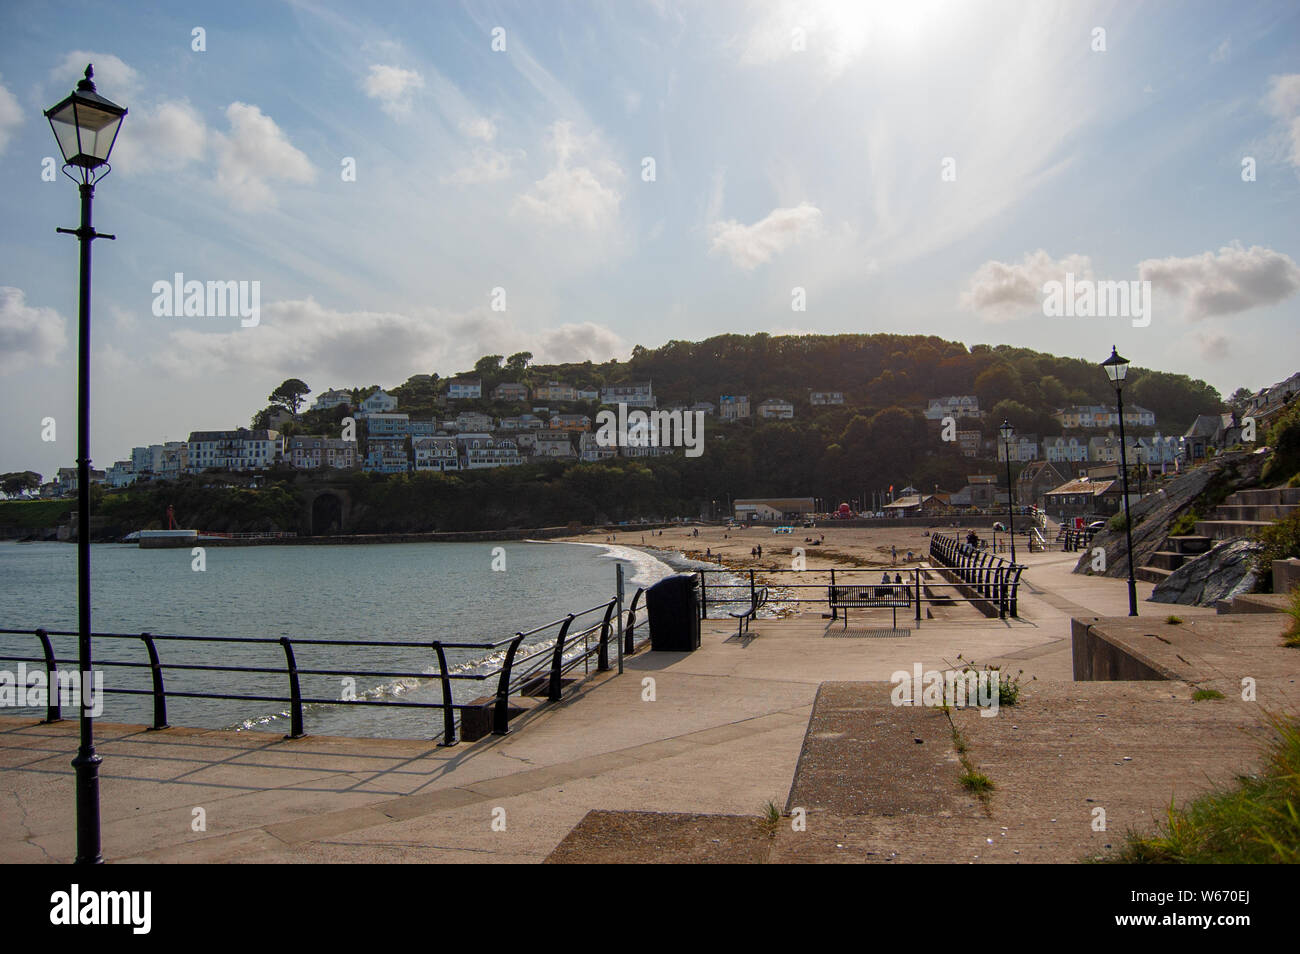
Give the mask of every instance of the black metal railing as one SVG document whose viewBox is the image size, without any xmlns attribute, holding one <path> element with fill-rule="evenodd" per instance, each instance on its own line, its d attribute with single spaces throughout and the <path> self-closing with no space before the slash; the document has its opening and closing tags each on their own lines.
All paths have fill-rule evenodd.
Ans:
<svg viewBox="0 0 1300 954">
<path fill-rule="evenodd" d="M 149 672 L 149 687 L 109 686 L 102 689 L 103 694 L 152 697 L 152 729 L 168 728 L 168 699 L 189 699 L 268 703 L 287 706 L 290 723 L 289 739 L 305 736 L 304 708 L 308 706 L 367 706 L 440 710 L 442 714 L 441 746 L 457 744 L 457 713 L 483 708 L 483 701 L 457 702 L 453 684 L 495 681 L 495 691 L 490 701 L 493 735 L 509 733 L 509 697 L 544 681 L 548 700 L 560 700 L 564 675 L 580 666 L 602 672 L 610 669 L 610 641 L 617 636 L 617 597 L 503 639 L 484 641 L 435 640 L 427 641 L 183 635 L 142 633 L 93 633 L 100 645 L 120 646 L 140 643 L 146 659 L 107 659 L 97 652 L 95 667 Z M 303 677 L 437 681 L 441 697 L 435 701 L 326 697 L 304 693 Z M 38 629 L 0 629 L 0 636 L 34 636 L 40 642 L 41 657 L 0 655 L 0 661 L 44 665 L 47 690 L 45 723 L 62 720 L 60 684 L 73 683 L 67 670 L 61 679 L 59 666 L 77 667 L 78 659 L 57 654 L 54 640 L 78 636 L 73 631 Z M 433 668 L 416 671 L 388 668 L 300 667 L 295 649 L 337 650 L 384 650 L 428 659 Z M 283 666 L 202 662 L 163 662 L 159 646 L 193 646 L 277 648 L 283 655 Z M 167 675 L 179 673 L 225 674 L 240 677 L 282 677 L 287 684 L 288 694 L 167 688 Z M 639 589 L 632 600 L 623 634 L 625 655 L 637 651 L 636 618 L 641 593 Z M 455 663 L 447 658 L 450 652 L 489 654 Z"/>
<path fill-rule="evenodd" d="M 801 575 L 812 571 L 781 567 L 757 567 L 739 571 L 722 568 L 698 568 L 701 618 L 708 619 L 711 607 L 731 615 L 728 606 L 752 607 L 765 581 L 769 589 L 765 602 L 769 605 L 818 604 L 826 605 L 833 619 L 838 617 L 837 596 L 850 587 L 888 587 L 894 601 L 913 609 L 913 619 L 919 629 L 926 606 L 957 604 L 992 605 L 1000 618 L 1016 615 L 1015 595 L 1022 568 L 989 553 L 972 548 L 969 557 L 964 553 L 950 555 L 957 564 L 954 581 L 944 580 L 924 566 L 877 568 L 836 568 L 828 570 L 829 582 L 815 583 L 798 582 Z M 948 541 L 952 539 L 937 534 L 931 538 L 931 560 L 944 569 L 951 569 Z M 979 566 L 967 575 L 966 560 Z"/>
<path fill-rule="evenodd" d="M 980 599 L 996 606 L 999 618 L 1018 618 L 1018 585 L 1025 566 L 1007 560 L 952 537 L 942 534 L 933 534 L 930 539 L 930 559 L 948 570 L 957 581 Z"/>
</svg>

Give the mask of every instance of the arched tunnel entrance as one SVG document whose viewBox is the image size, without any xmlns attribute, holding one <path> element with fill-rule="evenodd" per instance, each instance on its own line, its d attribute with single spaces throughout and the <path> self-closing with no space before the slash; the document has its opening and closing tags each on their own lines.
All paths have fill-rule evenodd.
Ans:
<svg viewBox="0 0 1300 954">
<path fill-rule="evenodd" d="M 311 505 L 311 512 L 309 534 L 313 536 L 339 534 L 343 528 L 343 502 L 339 496 L 333 493 L 325 492 L 316 496 Z"/>
</svg>

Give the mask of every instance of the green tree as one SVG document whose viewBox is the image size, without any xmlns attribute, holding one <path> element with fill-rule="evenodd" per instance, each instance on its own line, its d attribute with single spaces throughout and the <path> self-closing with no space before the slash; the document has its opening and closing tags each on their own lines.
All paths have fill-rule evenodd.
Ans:
<svg viewBox="0 0 1300 954">
<path fill-rule="evenodd" d="M 31 471 L 23 471 L 4 474 L 0 478 L 0 488 L 6 496 L 12 497 L 24 492 L 32 491 L 40 487 L 41 475 Z"/>
<path fill-rule="evenodd" d="M 270 394 L 268 399 L 272 405 L 281 407 L 287 410 L 296 417 L 299 409 L 304 402 L 306 395 L 312 391 L 305 382 L 295 377 L 284 381 Z"/>
</svg>

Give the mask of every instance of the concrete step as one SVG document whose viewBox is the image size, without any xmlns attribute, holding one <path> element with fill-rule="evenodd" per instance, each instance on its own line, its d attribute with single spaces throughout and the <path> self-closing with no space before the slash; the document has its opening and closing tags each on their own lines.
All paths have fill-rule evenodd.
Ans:
<svg viewBox="0 0 1300 954">
<path fill-rule="evenodd" d="M 1152 566 L 1137 567 L 1134 573 L 1135 578 L 1147 582 L 1158 584 L 1171 575 L 1173 571 Z"/>
<path fill-rule="evenodd" d="M 1217 541 L 1236 538 L 1255 538 L 1264 529 L 1272 525 L 1273 521 L 1243 521 L 1221 520 L 1205 520 L 1196 522 L 1197 533 Z"/>
<path fill-rule="evenodd" d="M 1178 569 L 1184 562 L 1186 555 L 1175 551 L 1157 551 L 1150 556 L 1148 565 L 1154 567 L 1171 571 Z"/>
<path fill-rule="evenodd" d="M 1288 504 L 1224 504 L 1215 508 L 1211 515 L 1213 519 L 1219 520 L 1242 521 L 1274 521 L 1284 518 L 1300 507 Z"/>
<path fill-rule="evenodd" d="M 1174 551 L 1186 555 L 1193 555 L 1206 552 L 1213 547 L 1213 540 L 1208 537 L 1196 535 L 1183 535 L 1181 536 L 1171 536 L 1167 538 L 1166 545 L 1171 546 Z"/>
<path fill-rule="evenodd" d="M 1271 489 L 1251 489 L 1234 492 L 1223 502 L 1228 505 L 1288 505 L 1295 506 L 1300 505 L 1300 488 L 1273 488 Z"/>
</svg>

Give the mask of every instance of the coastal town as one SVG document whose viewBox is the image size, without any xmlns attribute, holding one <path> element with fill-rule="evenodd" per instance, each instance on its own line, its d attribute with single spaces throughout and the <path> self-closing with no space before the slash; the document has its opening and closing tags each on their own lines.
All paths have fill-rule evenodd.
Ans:
<svg viewBox="0 0 1300 954">
<path fill-rule="evenodd" d="M 552 380 L 533 385 L 505 380 L 484 393 L 481 378 L 456 377 L 443 381 L 434 401 L 443 416 L 416 417 L 402 410 L 399 398 L 381 388 L 362 390 L 331 388 L 319 394 L 308 409 L 317 420 L 330 420 L 345 436 L 282 432 L 287 424 L 300 431 L 300 413 L 282 406 L 269 407 L 260 417 L 269 426 L 189 433 L 188 439 L 132 448 L 130 456 L 92 473 L 92 481 L 113 490 L 144 482 L 174 480 L 186 475 L 252 474 L 285 469 L 319 474 L 354 471 L 387 475 L 512 467 L 538 460 L 598 462 L 618 457 L 653 457 L 681 453 L 681 448 L 649 440 L 620 442 L 601 440 L 593 422 L 602 407 L 642 408 L 650 420 L 694 413 L 722 428 L 796 419 L 796 404 L 776 396 L 752 403 L 749 395 L 720 395 L 718 400 L 660 407 L 651 381 L 596 388 Z M 1121 507 L 1119 413 L 1114 406 L 1064 406 L 1051 413 L 1061 432 L 1049 435 L 1019 433 L 1004 441 L 976 394 L 931 397 L 920 411 L 934 440 L 955 445 L 963 459 L 989 465 L 992 472 L 970 473 L 963 487 L 928 491 L 909 485 L 864 494 L 850 509 L 865 516 L 910 517 L 1005 509 L 1013 496 L 1020 505 L 1040 507 L 1056 518 L 1114 515 Z M 1140 406 L 1124 407 L 1125 455 L 1143 491 L 1142 481 L 1196 467 L 1264 427 L 1300 390 L 1300 372 L 1248 396 L 1231 411 L 1175 422 L 1177 433 L 1163 434 L 1153 412 Z M 64 467 L 50 480 L 16 497 L 60 498 L 77 494 L 77 468 Z M 802 408 L 809 413 L 847 404 L 843 391 L 808 391 Z M 833 509 L 811 504 L 783 514 L 794 517 Z M 1010 489 L 998 474 L 1007 463 L 1016 469 Z M 490 410 L 510 405 L 518 412 L 493 415 Z"/>
</svg>

